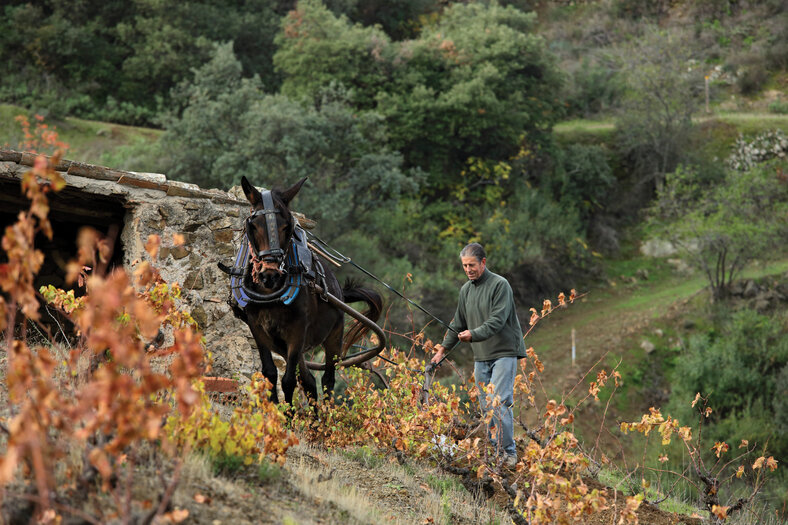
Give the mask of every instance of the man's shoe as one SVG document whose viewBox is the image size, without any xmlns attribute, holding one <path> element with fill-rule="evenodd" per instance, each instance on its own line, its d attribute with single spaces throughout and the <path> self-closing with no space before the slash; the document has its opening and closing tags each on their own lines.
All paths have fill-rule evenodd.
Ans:
<svg viewBox="0 0 788 525">
<path fill-rule="evenodd" d="M 515 455 L 507 455 L 504 461 L 504 465 L 508 468 L 515 468 L 515 467 L 517 463 L 517 456 Z"/>
</svg>

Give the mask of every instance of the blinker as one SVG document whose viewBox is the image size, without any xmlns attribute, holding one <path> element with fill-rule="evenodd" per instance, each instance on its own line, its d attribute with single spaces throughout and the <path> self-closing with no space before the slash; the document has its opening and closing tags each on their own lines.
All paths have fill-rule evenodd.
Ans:
<svg viewBox="0 0 788 525">
<path fill-rule="evenodd" d="M 245 228 L 247 238 L 256 256 L 267 262 L 274 262 L 278 263 L 284 261 L 285 251 L 280 247 L 276 217 L 277 213 L 270 190 L 267 190 L 261 193 L 263 205 L 263 209 L 257 210 L 250 215 L 246 220 Z M 264 216 L 269 244 L 269 250 L 260 250 L 255 240 L 250 232 L 250 226 L 253 220 L 260 215 Z"/>
</svg>

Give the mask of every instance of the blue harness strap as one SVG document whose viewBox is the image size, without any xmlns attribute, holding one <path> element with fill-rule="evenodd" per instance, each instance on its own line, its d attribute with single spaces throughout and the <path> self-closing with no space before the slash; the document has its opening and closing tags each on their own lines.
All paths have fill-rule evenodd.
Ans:
<svg viewBox="0 0 788 525">
<path fill-rule="evenodd" d="M 237 252 L 234 265 L 233 270 L 239 270 L 242 276 L 232 272 L 230 281 L 231 295 L 240 308 L 244 308 L 250 303 L 260 303 L 260 301 L 254 299 L 247 293 L 244 281 L 246 274 L 246 269 L 249 263 L 249 244 L 243 239 Z M 298 295 L 302 285 L 302 277 L 301 272 L 290 272 L 287 277 L 287 283 L 281 294 L 269 302 L 280 301 L 287 306 L 295 300 Z M 293 268 L 298 268 L 300 262 L 297 249 L 288 250 L 287 259 L 288 265 Z"/>
</svg>

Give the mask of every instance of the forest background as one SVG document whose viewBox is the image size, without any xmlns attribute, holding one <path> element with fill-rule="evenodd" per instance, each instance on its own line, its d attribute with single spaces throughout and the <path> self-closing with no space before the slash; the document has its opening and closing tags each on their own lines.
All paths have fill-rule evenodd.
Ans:
<svg viewBox="0 0 788 525">
<path fill-rule="evenodd" d="M 311 0 L 168 1 L 8 1 L 0 21 L 0 98 L 5 116 L 21 107 L 56 123 L 77 117 L 148 128 L 132 142 L 87 161 L 138 171 L 158 172 L 206 187 L 230 188 L 244 175 L 260 186 L 286 186 L 306 175 L 310 178 L 294 206 L 319 222 L 319 236 L 444 319 L 451 318 L 461 277 L 456 254 L 467 241 L 480 241 L 488 250 L 490 268 L 510 278 L 522 311 L 570 288 L 587 289 L 638 258 L 640 245 L 653 237 L 674 242 L 690 265 L 707 278 L 713 305 L 704 305 L 705 321 L 667 351 L 664 380 L 684 401 L 700 389 L 711 393 L 716 412 L 711 433 L 734 441 L 743 430 L 755 431 L 782 463 L 788 460 L 788 322 L 785 305 L 766 311 L 745 307 L 730 297 L 733 280 L 749 262 L 787 256 L 786 165 L 788 14 L 783 1 L 696 1 L 498 2 Z M 396 330 L 420 329 L 431 320 L 401 305 L 393 305 L 388 318 Z M 9 144 L 16 144 L 8 122 L 2 122 Z M 441 329 L 431 325 L 427 334 L 437 339 Z"/>
</svg>

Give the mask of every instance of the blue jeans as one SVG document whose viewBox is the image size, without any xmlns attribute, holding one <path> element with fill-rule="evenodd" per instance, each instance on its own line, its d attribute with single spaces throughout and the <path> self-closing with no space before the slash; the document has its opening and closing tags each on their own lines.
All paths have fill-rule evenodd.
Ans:
<svg viewBox="0 0 788 525">
<path fill-rule="evenodd" d="M 501 405 L 493 410 L 493 418 L 489 429 L 497 428 L 497 439 L 491 439 L 493 446 L 502 448 L 505 454 L 509 456 L 516 456 L 516 450 L 513 437 L 513 389 L 517 368 L 517 357 L 505 357 L 487 361 L 476 361 L 474 368 L 475 382 L 483 385 L 492 384 L 495 390 L 492 395 L 488 396 L 481 392 L 479 398 L 483 418 L 486 415 L 488 408 L 492 409 L 492 402 L 496 395 L 500 397 Z"/>
</svg>

